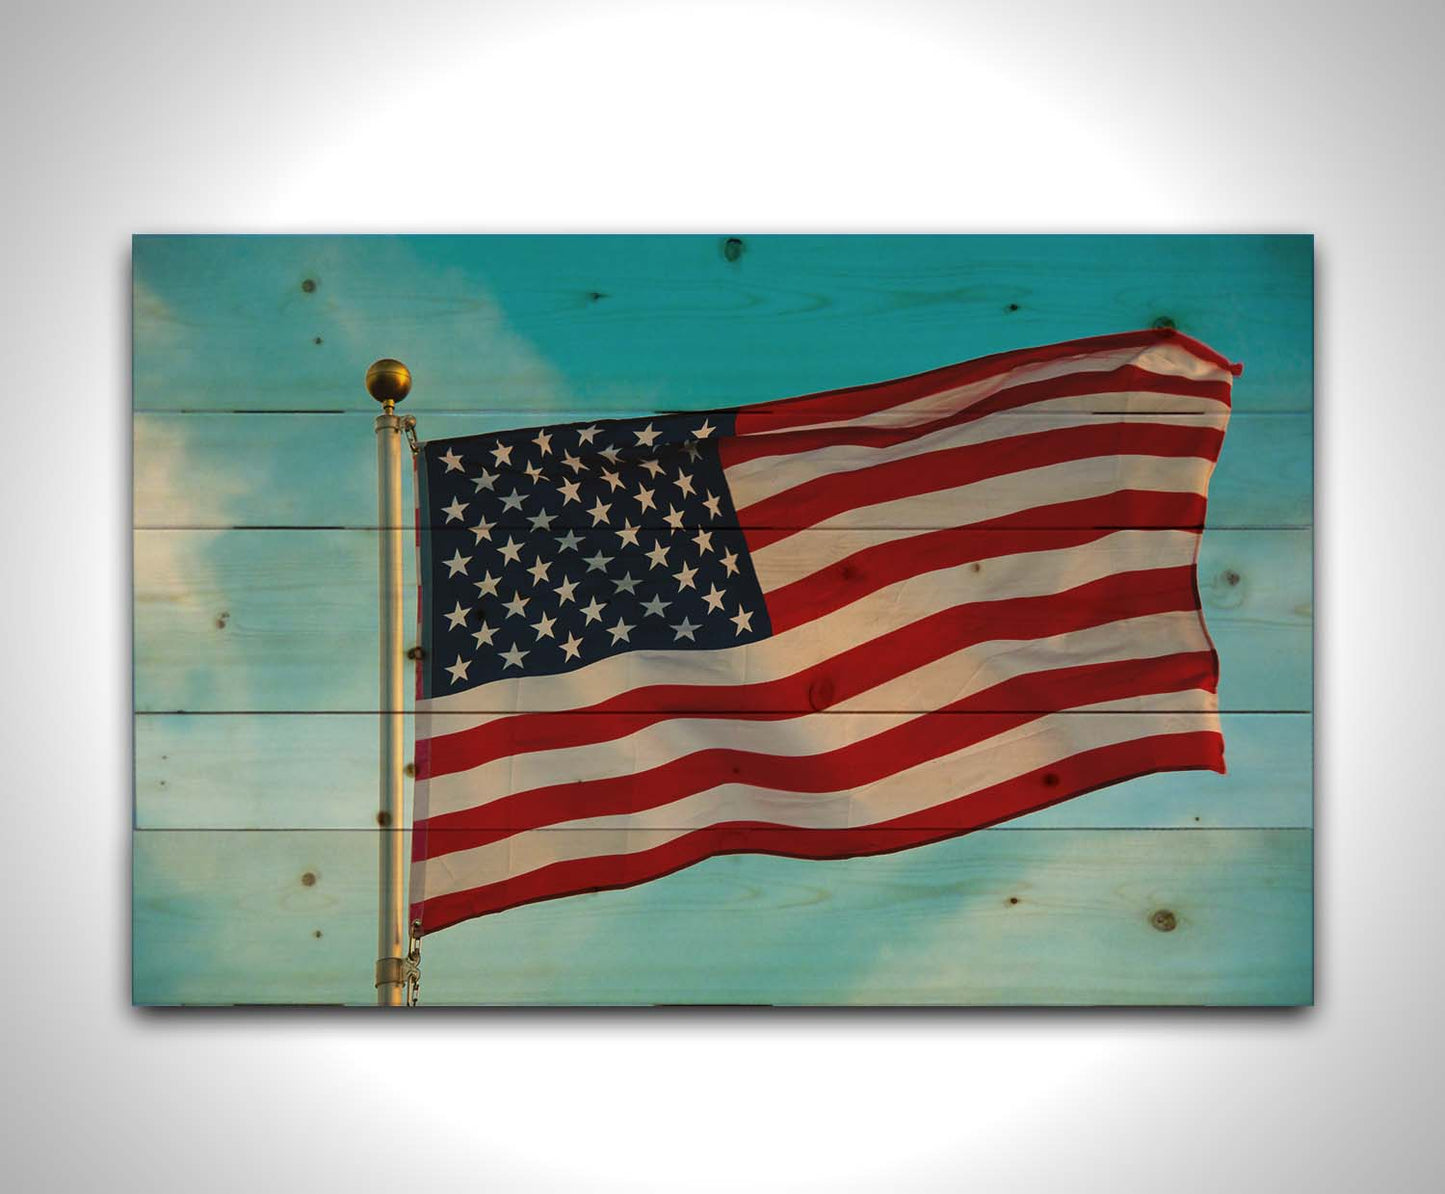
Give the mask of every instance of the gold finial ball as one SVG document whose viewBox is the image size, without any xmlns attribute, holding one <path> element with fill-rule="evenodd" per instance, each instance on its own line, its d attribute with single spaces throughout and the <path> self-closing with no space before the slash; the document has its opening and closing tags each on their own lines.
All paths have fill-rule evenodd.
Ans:
<svg viewBox="0 0 1445 1194">
<path fill-rule="evenodd" d="M 409 394 L 412 381 L 409 369 L 400 361 L 390 358 L 383 358 L 372 363 L 366 374 L 366 386 L 372 397 L 380 403 L 399 403 Z"/>
</svg>

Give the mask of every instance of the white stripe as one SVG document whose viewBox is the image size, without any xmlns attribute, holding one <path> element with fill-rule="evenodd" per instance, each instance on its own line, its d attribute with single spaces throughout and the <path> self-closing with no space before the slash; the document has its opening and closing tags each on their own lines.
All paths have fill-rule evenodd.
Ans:
<svg viewBox="0 0 1445 1194">
<path fill-rule="evenodd" d="M 909 710 L 914 712 L 816 713 L 769 721 L 678 716 L 605 742 L 504 756 L 473 769 L 428 779 L 428 816 L 484 806 L 505 797 L 539 787 L 637 774 L 702 750 L 727 749 L 785 756 L 822 754 L 873 735 L 1008 680 L 1041 671 L 1084 664 L 1155 658 L 1207 647 L 1197 615 L 1192 610 L 1131 619 L 1035 640 L 996 640 L 966 648 L 843 703 L 838 709 Z M 1213 709 L 1214 693 L 1193 690 L 1175 694 L 1171 708 Z M 431 733 L 448 734 L 457 718 L 432 716 Z"/>
<path fill-rule="evenodd" d="M 966 385 L 934 392 L 915 400 L 873 413 L 838 419 L 822 413 L 819 421 L 760 434 L 772 434 L 797 430 L 847 426 L 896 427 L 910 426 L 962 410 L 1004 389 L 1079 373 L 1101 372 L 1132 364 L 1151 373 L 1194 380 L 1233 382 L 1231 372 L 1198 357 L 1175 342 L 1163 341 L 1156 345 L 1117 349 L 1018 367 Z"/>
<path fill-rule="evenodd" d="M 1229 418 L 1225 412 L 1208 415 L 1172 416 L 1168 418 L 1132 416 L 1107 418 L 1075 414 L 1037 415 L 1025 417 L 996 416 L 977 422 L 947 427 L 907 441 L 886 446 L 838 444 L 809 451 L 746 461 L 725 471 L 734 504 L 745 524 L 745 510 L 755 503 L 828 475 L 852 472 L 929 453 L 1069 428 L 1144 425 L 1225 430 Z"/>
<path fill-rule="evenodd" d="M 851 509 L 797 533 L 764 546 L 750 554 L 756 575 L 765 594 L 808 576 L 867 547 L 947 527 L 963 526 L 1057 503 L 1101 497 L 1126 489 L 1166 493 L 1206 493 L 1213 462 L 1196 457 L 1109 456 L 1091 458 L 1011 473 L 954 488 Z"/>
<path fill-rule="evenodd" d="M 855 788 L 831 793 L 782 793 L 750 785 L 724 785 L 643 812 L 586 819 L 517 834 L 489 844 L 429 859 L 416 866 L 423 900 L 512 878 L 560 861 L 638 852 L 658 847 L 694 829 L 732 821 L 758 821 L 809 829 L 864 827 L 926 809 L 1056 763 L 1087 750 L 1169 733 L 1218 729 L 1218 718 L 1210 714 L 1175 713 L 1145 717 L 1135 713 L 1067 712 L 1042 717 L 981 742 Z"/>
<path fill-rule="evenodd" d="M 609 657 L 575 672 L 497 680 L 464 692 L 418 701 L 418 713 L 472 713 L 466 724 L 477 725 L 496 719 L 485 714 L 584 708 L 616 695 L 651 685 L 737 685 L 763 682 L 794 674 L 845 649 L 957 604 L 1051 594 L 1120 572 L 1193 564 L 1198 538 L 1194 532 L 1169 530 L 1122 530 L 1078 547 L 1008 556 L 987 562 L 976 572 L 971 563 L 906 579 L 866 596 L 848 606 L 768 638 L 730 648 L 695 651 L 642 650 Z M 420 724 L 417 734 L 431 736 Z"/>
</svg>

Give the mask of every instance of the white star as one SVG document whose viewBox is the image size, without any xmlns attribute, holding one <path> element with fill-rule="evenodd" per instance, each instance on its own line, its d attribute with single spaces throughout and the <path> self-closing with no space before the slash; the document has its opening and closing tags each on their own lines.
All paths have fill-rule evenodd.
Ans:
<svg viewBox="0 0 1445 1194">
<path fill-rule="evenodd" d="M 484 489 L 493 491 L 495 483 L 498 479 L 498 475 L 484 469 L 482 473 L 479 477 L 473 479 L 474 488 L 474 492 L 479 492 Z"/>
<path fill-rule="evenodd" d="M 648 614 L 661 617 L 665 608 L 671 602 L 664 602 L 659 595 L 649 601 L 641 603 L 643 610 Z"/>
<path fill-rule="evenodd" d="M 539 554 L 532 567 L 526 571 L 534 578 L 534 584 L 540 585 L 546 582 L 548 578 L 549 565 L 543 561 Z"/>
<path fill-rule="evenodd" d="M 580 501 L 579 494 L 580 482 L 573 480 L 561 482 L 560 491 L 564 499 L 564 506 L 569 503 L 575 501 Z"/>
<path fill-rule="evenodd" d="M 495 633 L 495 629 L 490 627 L 484 622 L 477 631 L 473 632 L 472 636 L 476 641 L 478 649 L 484 645 L 491 645 Z"/>
<path fill-rule="evenodd" d="M 703 595 L 703 600 L 709 607 L 711 612 L 716 612 L 720 610 L 722 606 L 724 595 L 714 584 L 710 588 L 710 593 Z"/>
<path fill-rule="evenodd" d="M 685 617 L 681 623 L 672 625 L 675 632 L 675 641 L 679 641 L 685 637 L 695 643 L 694 631 L 699 628 L 699 625 L 693 624 Z"/>
<path fill-rule="evenodd" d="M 519 555 L 520 555 L 521 545 L 514 542 L 510 535 L 507 544 L 499 548 L 502 557 L 509 562 L 520 562 Z"/>
<path fill-rule="evenodd" d="M 559 552 L 571 549 L 575 551 L 581 541 L 580 537 L 572 530 L 568 530 L 565 534 L 558 538 Z"/>
<path fill-rule="evenodd" d="M 599 552 L 592 557 L 584 557 L 585 562 L 588 564 L 588 571 L 596 570 L 605 572 L 606 565 L 613 557 L 603 555 Z"/>
<path fill-rule="evenodd" d="M 674 529 L 681 530 L 684 519 L 684 513 L 670 506 L 668 514 L 664 516 L 664 520 Z"/>
<path fill-rule="evenodd" d="M 536 444 L 539 450 L 539 455 L 544 456 L 550 452 L 551 436 L 545 429 L 539 431 L 538 435 L 531 441 Z"/>
<path fill-rule="evenodd" d="M 490 532 L 494 528 L 495 524 L 482 517 L 477 525 L 471 528 L 474 534 L 476 543 L 480 543 L 484 539 L 490 539 Z"/>
<path fill-rule="evenodd" d="M 733 575 L 737 573 L 737 555 L 731 551 L 729 551 L 721 557 L 721 563 L 728 575 Z"/>
<path fill-rule="evenodd" d="M 528 520 L 534 530 L 550 530 L 551 523 L 555 521 L 556 515 L 550 514 L 543 510 L 537 514 L 529 517 Z"/>
<path fill-rule="evenodd" d="M 488 571 L 482 581 L 474 582 L 479 591 L 479 596 L 493 596 L 497 595 L 497 587 L 500 578 L 494 578 Z"/>
<path fill-rule="evenodd" d="M 600 428 L 595 425 L 578 430 L 579 442 L 589 445 L 600 431 Z"/>
<path fill-rule="evenodd" d="M 521 668 L 523 665 L 523 660 L 528 651 L 522 650 L 515 644 L 509 651 L 502 652 L 501 657 L 506 661 L 503 668 L 514 666 Z"/>
<path fill-rule="evenodd" d="M 675 482 L 677 486 L 682 493 L 688 496 L 695 496 L 692 479 L 691 475 L 680 472 Z"/>
<path fill-rule="evenodd" d="M 601 613 L 604 607 L 594 597 L 587 606 L 581 607 L 581 611 L 585 618 L 585 624 L 589 624 L 594 621 L 599 621 Z"/>
<path fill-rule="evenodd" d="M 660 541 L 649 551 L 644 554 L 652 561 L 651 566 L 653 568 L 666 566 L 668 562 L 666 548 Z"/>
<path fill-rule="evenodd" d="M 512 445 L 507 445 L 499 444 L 497 447 L 491 450 L 495 462 L 499 467 L 504 464 L 510 464 L 510 457 L 512 449 Z"/>
<path fill-rule="evenodd" d="M 663 470 L 661 463 L 655 458 L 648 458 L 639 462 L 641 467 L 648 471 L 650 476 L 655 477 L 661 474 Z"/>
<path fill-rule="evenodd" d="M 656 509 L 654 503 L 653 490 L 640 486 L 635 499 L 640 503 L 642 510 L 652 509 Z"/>
<path fill-rule="evenodd" d="M 704 530 L 699 530 L 693 538 L 698 548 L 699 554 L 704 554 L 711 550 L 711 532 Z"/>
<path fill-rule="evenodd" d="M 603 503 L 599 497 L 594 506 L 587 512 L 591 514 L 593 521 L 593 525 L 595 526 L 606 523 L 608 513 L 610 509 L 610 503 Z"/>
<path fill-rule="evenodd" d="M 459 498 L 454 497 L 452 505 L 442 507 L 443 512 L 447 514 L 446 522 L 457 521 L 461 521 L 465 510 L 468 504 L 460 502 Z"/>
<path fill-rule="evenodd" d="M 611 464 L 615 465 L 621 452 L 615 447 L 608 447 L 600 450 L 599 454 L 607 460 Z"/>
<path fill-rule="evenodd" d="M 644 430 L 636 433 L 638 443 L 647 447 L 651 447 L 654 441 L 659 437 L 660 433 L 653 428 L 651 423 Z"/>
<path fill-rule="evenodd" d="M 469 667 L 469 661 L 458 657 L 455 663 L 444 670 L 452 675 L 454 684 L 467 679 L 467 671 Z"/>
<path fill-rule="evenodd" d="M 635 588 L 641 582 L 632 578 L 629 571 L 623 578 L 614 581 L 616 593 L 625 591 L 630 594 L 635 594 Z"/>
<path fill-rule="evenodd" d="M 613 636 L 612 641 L 614 645 L 620 641 L 629 641 L 628 637 L 633 626 L 627 624 L 619 617 L 619 622 L 615 627 L 607 628 L 608 633 Z"/>
<path fill-rule="evenodd" d="M 708 510 L 711 516 L 715 519 L 720 517 L 720 497 L 708 494 L 703 501 L 704 507 Z"/>
<path fill-rule="evenodd" d="M 458 601 L 453 611 L 445 614 L 449 622 L 449 630 L 465 624 L 467 617 L 471 611 L 461 606 L 460 601 Z"/>
<path fill-rule="evenodd" d="M 629 523 L 625 524 L 617 533 L 619 534 L 621 545 L 628 545 L 639 546 L 637 535 L 640 528 Z"/>
<path fill-rule="evenodd" d="M 458 548 L 451 559 L 443 561 L 449 569 L 448 577 L 457 575 L 459 572 L 465 576 L 466 568 L 472 557 L 462 557 Z"/>
<path fill-rule="evenodd" d="M 455 454 L 454 449 L 449 447 L 446 453 L 439 458 L 446 466 L 446 472 L 455 471 L 463 471 L 461 467 L 462 462 L 462 458 Z"/>
<path fill-rule="evenodd" d="M 579 473 L 584 466 L 582 460 L 574 456 L 570 452 L 563 455 L 563 463 L 568 467 L 572 469 L 574 473 Z"/>
<path fill-rule="evenodd" d="M 563 581 L 555 590 L 559 597 L 559 605 L 574 601 L 574 592 L 578 582 L 573 581 L 564 577 Z"/>
<path fill-rule="evenodd" d="M 526 606 L 529 602 L 528 598 L 523 597 L 520 591 L 516 591 L 511 601 L 503 603 L 505 608 L 509 611 L 508 616 L 524 616 Z"/>
<path fill-rule="evenodd" d="M 710 421 L 705 420 L 704 424 L 695 432 L 695 438 L 699 440 L 705 439 L 712 435 L 716 429 L 710 425 Z"/>
<path fill-rule="evenodd" d="M 553 627 L 556 619 L 544 614 L 534 626 L 538 639 L 543 637 L 554 638 Z"/>
<path fill-rule="evenodd" d="M 502 498 L 502 506 L 503 510 L 520 510 L 524 499 L 514 487 L 512 494 Z"/>
<path fill-rule="evenodd" d="M 609 469 L 602 472 L 602 479 L 608 483 L 610 490 L 614 492 L 623 485 L 619 473 Z"/>
<path fill-rule="evenodd" d="M 684 565 L 679 573 L 673 574 L 678 583 L 681 588 L 695 589 L 694 578 L 698 569 Z"/>
<path fill-rule="evenodd" d="M 729 619 L 735 624 L 736 629 L 735 633 L 740 634 L 745 631 L 751 631 L 751 612 L 739 607 L 738 613 Z"/>
<path fill-rule="evenodd" d="M 534 484 L 542 475 L 543 470 L 535 464 L 530 462 L 524 466 L 524 471 Z"/>
<path fill-rule="evenodd" d="M 565 657 L 569 659 L 577 659 L 579 656 L 579 651 L 582 640 L 569 632 L 567 640 L 559 644 L 564 653 Z"/>
</svg>

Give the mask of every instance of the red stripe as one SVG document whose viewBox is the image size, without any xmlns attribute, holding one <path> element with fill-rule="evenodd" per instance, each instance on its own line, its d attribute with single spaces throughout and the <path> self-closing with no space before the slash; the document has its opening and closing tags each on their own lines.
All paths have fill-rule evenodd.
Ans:
<svg viewBox="0 0 1445 1194">
<path fill-rule="evenodd" d="M 865 427 L 854 424 L 828 428 L 809 428 L 764 435 L 738 433 L 719 441 L 721 460 L 725 469 L 755 458 L 810 451 L 837 446 L 889 447 L 950 427 L 966 424 L 993 414 L 1053 399 L 1133 391 L 1175 394 L 1213 399 L 1229 407 L 1231 387 L 1228 382 L 1187 379 L 1153 373 L 1131 365 L 1108 371 L 1075 374 L 1009 387 L 979 400 L 958 411 L 928 422 L 900 428 Z"/>
<path fill-rule="evenodd" d="M 747 435 L 788 429 L 832 417 L 847 418 L 886 409 L 947 389 L 981 381 L 1019 367 L 1135 346 L 1142 351 L 1164 341 L 1171 341 L 1205 361 L 1238 375 L 1242 369 L 1200 342 L 1170 329 L 1152 329 L 1079 339 L 1051 345 L 996 354 L 895 380 L 801 396 L 739 409 L 734 434 Z"/>
<path fill-rule="evenodd" d="M 465 771 L 506 755 L 584 745 L 620 737 L 679 714 L 755 717 L 822 710 L 969 645 L 993 639 L 1027 639 L 1045 637 L 1127 618 L 1199 608 L 1192 565 L 1169 568 L 1117 573 L 1056 594 L 958 605 L 868 641 L 788 677 L 752 684 L 696 685 L 655 685 L 637 688 L 578 711 L 517 714 L 430 739 L 425 757 L 418 752 L 418 778 Z"/>
<path fill-rule="evenodd" d="M 430 933 L 476 916 L 560 896 L 625 887 L 659 878 L 714 856 L 746 852 L 822 860 L 882 854 L 958 836 L 1125 780 L 1161 771 L 1182 770 L 1224 771 L 1222 735 L 1213 730 L 1154 736 L 1082 752 L 1067 759 L 936 806 L 873 826 L 834 830 L 800 829 L 759 822 L 732 822 L 694 831 L 648 851 L 564 861 L 496 883 L 445 895 L 412 905 L 411 918 L 421 922 L 423 933 Z"/>
<path fill-rule="evenodd" d="M 754 503 L 737 513 L 745 532 L 748 548 L 753 552 L 848 510 L 951 489 L 988 478 L 1093 457 L 1131 455 L 1216 459 L 1224 436 L 1221 429 L 1187 425 L 1110 423 L 1097 426 L 1065 427 L 935 451 L 848 472 L 826 474 Z"/>
<path fill-rule="evenodd" d="M 1124 527 L 1193 529 L 1203 525 L 1206 499 L 1197 493 L 1121 492 L 1036 508 L 961 527 L 951 527 L 875 544 L 766 594 L 772 632 L 779 633 L 845 606 L 891 584 L 917 575 L 992 558 L 1067 548 L 1098 540 Z"/>
<path fill-rule="evenodd" d="M 580 818 L 627 815 L 662 806 L 727 783 L 798 793 L 829 793 L 859 787 L 983 741 L 1054 712 L 1102 702 L 1216 685 L 1213 654 L 1205 651 L 1134 660 L 1063 667 L 1013 678 L 903 723 L 829 751 L 806 755 L 782 755 L 727 748 L 706 748 L 641 771 L 586 781 L 569 781 L 516 793 L 479 807 L 433 817 L 425 823 L 429 844 L 416 848 L 414 859 L 473 848 L 524 831 Z"/>
</svg>

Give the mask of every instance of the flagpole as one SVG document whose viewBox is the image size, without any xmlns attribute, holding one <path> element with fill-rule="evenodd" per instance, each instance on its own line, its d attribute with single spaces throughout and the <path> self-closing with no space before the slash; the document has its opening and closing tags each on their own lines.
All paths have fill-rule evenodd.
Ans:
<svg viewBox="0 0 1445 1194">
<path fill-rule="evenodd" d="M 405 1002 L 406 970 L 406 920 L 403 867 L 404 834 L 403 803 L 404 729 L 403 650 L 403 548 L 401 463 L 403 423 L 394 406 L 409 394 L 412 376 L 404 364 L 391 358 L 374 361 L 365 375 L 368 392 L 383 408 L 376 420 L 378 482 L 380 703 L 378 708 L 380 761 L 379 802 L 377 815 L 379 850 L 378 948 L 375 977 L 378 1005 L 399 1006 Z"/>
</svg>

